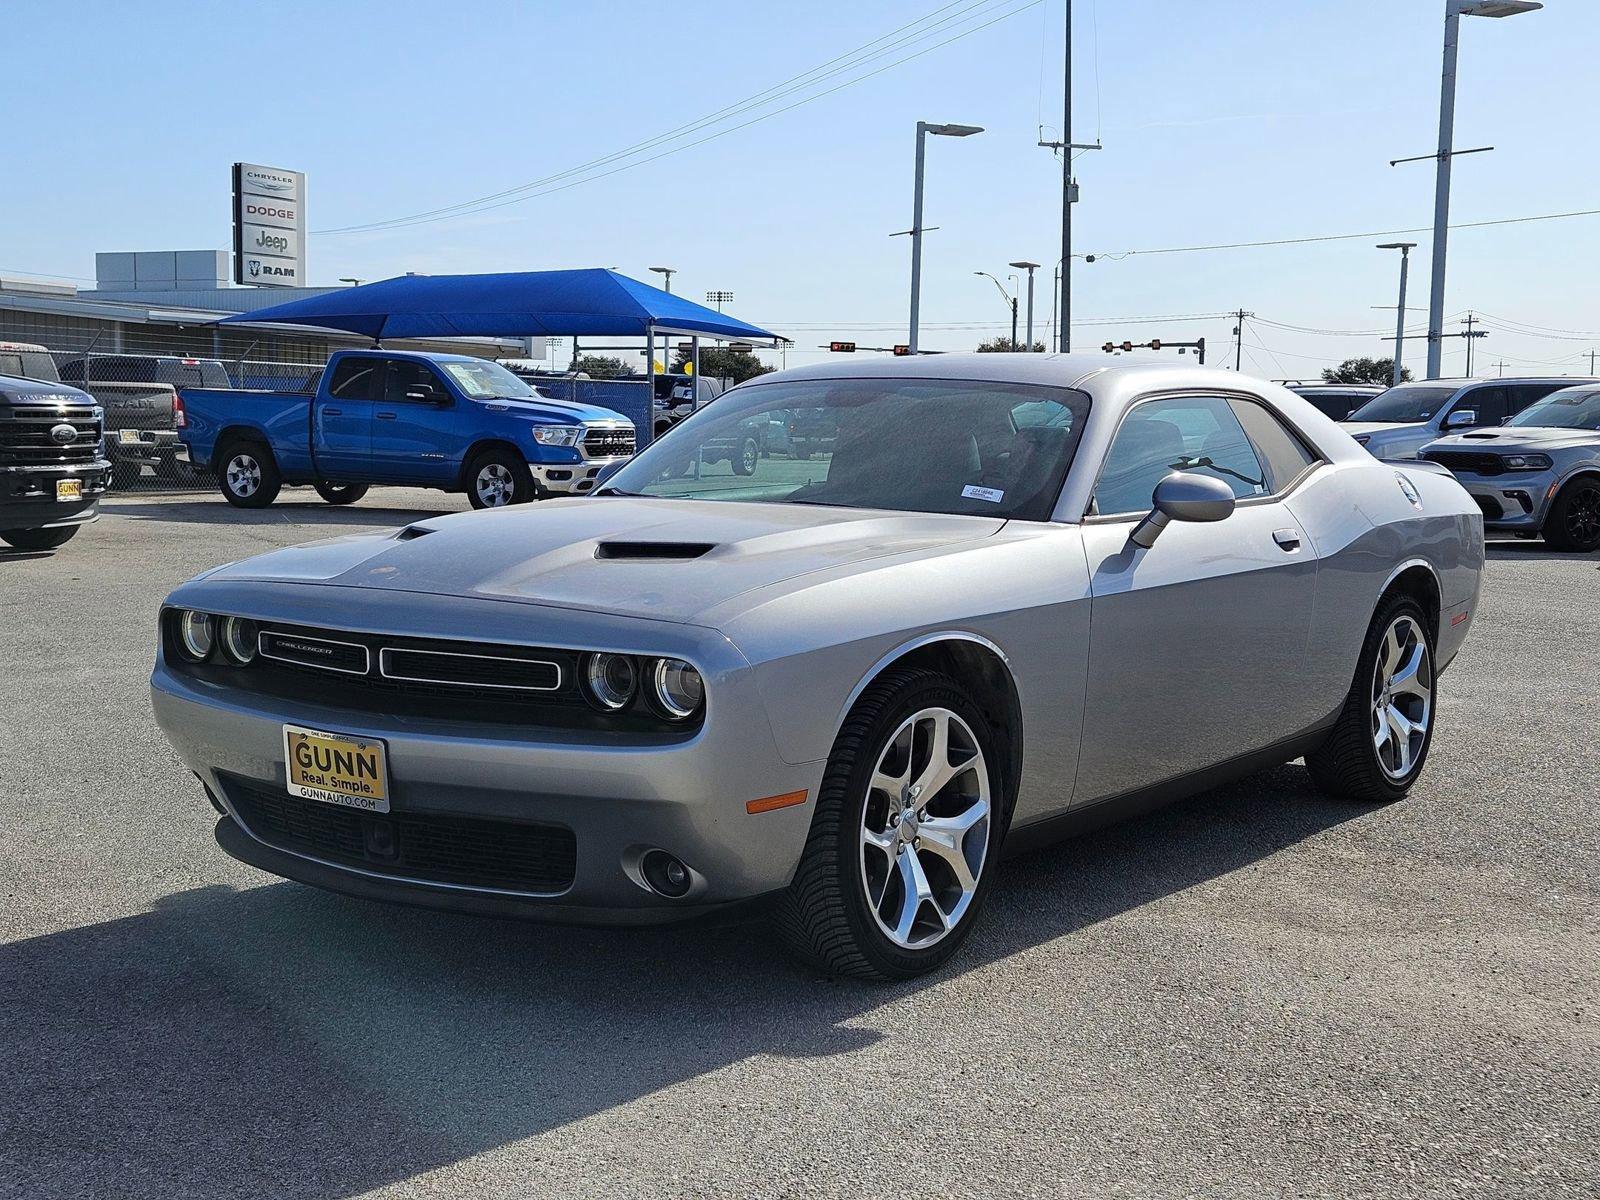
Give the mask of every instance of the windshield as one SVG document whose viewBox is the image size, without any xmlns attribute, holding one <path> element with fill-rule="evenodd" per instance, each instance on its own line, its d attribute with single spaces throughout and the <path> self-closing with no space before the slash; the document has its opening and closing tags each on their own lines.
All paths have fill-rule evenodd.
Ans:
<svg viewBox="0 0 1600 1200">
<path fill-rule="evenodd" d="M 513 399 L 536 399 L 539 393 L 507 369 L 494 362 L 484 361 L 451 361 L 438 364 L 467 396 L 474 399 L 506 398 Z"/>
<path fill-rule="evenodd" d="M 0 350 L 0 375 L 7 375 L 54 383 L 61 382 L 54 359 L 49 353 L 40 351 L 24 351 Z"/>
<path fill-rule="evenodd" d="M 1004 383 L 893 378 L 802 381 L 762 384 L 735 390 L 672 429 L 620 471 L 600 493 L 817 505 L 1048 520 L 1073 456 L 1089 406 L 1088 396 L 1066 389 Z"/>
<path fill-rule="evenodd" d="M 1507 422 L 1507 426 L 1528 426 L 1593 430 L 1600 430 L 1600 390 L 1589 388 L 1567 388 L 1553 393 L 1525 409 Z"/>
<path fill-rule="evenodd" d="M 1345 420 L 1355 422 L 1413 423 L 1428 421 L 1459 389 L 1455 386 L 1419 385 L 1403 384 L 1386 390 L 1350 414 Z"/>
</svg>

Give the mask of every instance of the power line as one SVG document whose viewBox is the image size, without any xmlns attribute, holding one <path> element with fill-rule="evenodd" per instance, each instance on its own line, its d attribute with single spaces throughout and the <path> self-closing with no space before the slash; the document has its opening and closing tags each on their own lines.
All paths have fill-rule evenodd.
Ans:
<svg viewBox="0 0 1600 1200">
<path fill-rule="evenodd" d="M 690 149 L 806 105 L 960 40 L 1040 4 L 1045 0 L 1030 0 L 991 19 L 881 67 L 741 123 L 644 158 L 589 175 L 593 169 L 623 160 L 745 113 L 885 57 L 893 50 L 924 41 L 944 27 L 993 13 L 996 0 L 976 0 L 958 12 L 927 25 L 935 17 L 961 5 L 951 3 L 813 69 L 668 132 L 553 175 L 481 197 L 411 215 L 314 231 L 318 234 L 340 234 L 409 227 L 490 211 L 593 181 Z M 927 27 L 885 45 L 877 45 L 921 24 Z M 1013 0 L 997 0 L 1001 7 Z"/>
<path fill-rule="evenodd" d="M 1096 253 L 1096 257 L 1115 260 L 1135 255 L 1158 255 L 1267 247 L 1383 237 L 1432 231 L 1430 226 L 1367 232 L 1307 236 L 1257 241 L 1127 250 L 1115 252 Z M 1504 218 L 1452 224 L 1447 227 L 1453 230 L 1534 222 L 1600 215 L 1600 208 L 1520 217 Z"/>
</svg>

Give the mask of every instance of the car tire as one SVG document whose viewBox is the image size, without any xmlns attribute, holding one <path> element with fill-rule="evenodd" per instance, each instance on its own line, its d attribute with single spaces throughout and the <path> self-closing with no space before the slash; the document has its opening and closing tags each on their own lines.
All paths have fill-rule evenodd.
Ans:
<svg viewBox="0 0 1600 1200">
<path fill-rule="evenodd" d="M 1565 485 L 1552 503 L 1542 530 L 1545 542 L 1553 549 L 1571 552 L 1588 553 L 1600 548 L 1600 477 L 1584 476 Z"/>
<path fill-rule="evenodd" d="M 225 444 L 216 454 L 213 461 L 217 465 L 219 485 L 223 496 L 232 506 L 249 509 L 264 508 L 272 504 L 281 490 L 282 478 L 271 451 L 265 444 L 251 439 L 236 439 Z"/>
<path fill-rule="evenodd" d="M 1389 803 L 1403 798 L 1422 771 L 1431 744 L 1435 714 L 1436 652 L 1433 632 L 1420 604 L 1407 594 L 1387 595 L 1375 614 L 1363 643 L 1350 692 L 1324 745 L 1304 757 L 1315 786 L 1332 797 L 1370 803 Z"/>
<path fill-rule="evenodd" d="M 760 459 L 760 448 L 755 438 L 747 437 L 740 446 L 738 454 L 731 459 L 732 471 L 741 476 L 749 476 L 754 474 Z"/>
<path fill-rule="evenodd" d="M 50 528 L 0 530 L 0 539 L 19 550 L 40 551 L 56 549 L 68 542 L 78 533 L 80 526 L 72 525 Z"/>
<path fill-rule="evenodd" d="M 940 673 L 917 668 L 889 671 L 866 689 L 843 724 L 828 760 L 804 851 L 792 882 L 776 901 L 775 922 L 795 955 L 827 973 L 879 980 L 907 979 L 939 968 L 958 951 L 978 919 L 995 872 L 1004 823 L 999 757 L 990 728 L 966 691 Z M 947 773 L 951 758 L 959 756 L 957 768 L 938 783 L 929 778 L 939 722 L 944 721 Z M 929 780 L 933 793 L 917 795 L 917 779 Z M 874 782 L 897 779 L 899 796 Z M 964 878 L 954 865 L 957 854 L 966 865 Z"/>
<path fill-rule="evenodd" d="M 477 455 L 470 463 L 465 474 L 468 499 L 474 509 L 496 508 L 529 502 L 537 498 L 536 486 L 529 466 L 520 456 L 508 450 L 491 448 Z"/>
<path fill-rule="evenodd" d="M 315 490 L 322 499 L 332 505 L 348 505 L 357 502 L 367 494 L 370 484 L 354 484 L 319 481 L 314 484 Z"/>
</svg>

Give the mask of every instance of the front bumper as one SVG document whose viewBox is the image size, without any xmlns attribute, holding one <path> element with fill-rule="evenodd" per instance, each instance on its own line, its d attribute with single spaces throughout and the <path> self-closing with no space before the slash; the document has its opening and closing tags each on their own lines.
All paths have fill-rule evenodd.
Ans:
<svg viewBox="0 0 1600 1200">
<path fill-rule="evenodd" d="M 604 737 L 574 730 L 538 729 L 358 712 L 339 706 L 336 682 L 322 704 L 293 701 L 200 681 L 158 660 L 151 680 L 156 721 L 226 815 L 217 839 L 235 857 L 289 878 L 332 889 L 406 903 L 579 923 L 650 924 L 687 919 L 784 888 L 791 879 L 806 838 L 823 763 L 789 764 L 780 755 L 750 670 L 733 646 L 709 631 L 645 621 L 611 622 L 603 635 L 592 615 L 540 610 L 537 622 L 544 644 L 588 645 L 685 657 L 699 666 L 708 683 L 707 714 L 701 730 L 684 738 Z M 569 883 L 539 891 L 417 878 L 391 860 L 351 862 L 288 843 L 269 828 L 251 828 L 248 788 L 282 794 L 286 788 L 283 727 L 286 723 L 382 739 L 386 747 L 392 812 L 417 821 L 524 823 L 570 830 L 576 843 Z M 672 900 L 648 890 L 638 860 L 649 849 L 662 849 L 688 866 L 694 879 L 687 896 Z M 381 632 L 416 636 L 440 628 L 436 602 L 401 593 Z M 752 815 L 745 808 L 750 800 L 805 791 L 803 804 Z M 280 605 L 212 604 L 210 608 L 266 619 L 290 619 Z M 495 618 L 526 628 L 528 612 L 495 613 Z M 295 604 L 295 619 L 314 621 L 321 615 Z M 495 630 L 474 623 L 475 634 L 495 640 Z M 563 631 L 586 640 L 550 636 Z"/>
<path fill-rule="evenodd" d="M 628 455 L 607 458 L 587 459 L 570 463 L 556 464 L 530 463 L 530 469 L 542 493 L 554 495 L 586 494 L 598 486 L 600 476 L 607 467 L 628 461 Z"/>
<path fill-rule="evenodd" d="M 47 528 L 90 523 L 98 518 L 100 498 L 106 493 L 110 466 L 108 462 L 102 460 L 70 467 L 0 467 L 0 529 L 26 529 Z M 78 500 L 64 501 L 56 500 L 56 481 L 61 479 L 78 479 L 82 481 L 82 495 Z"/>
<path fill-rule="evenodd" d="M 1537 533 L 1544 524 L 1550 502 L 1557 489 L 1558 479 L 1554 471 L 1514 472 L 1487 478 L 1458 471 L 1455 476 L 1482 510 L 1486 529 L 1513 532 Z"/>
</svg>

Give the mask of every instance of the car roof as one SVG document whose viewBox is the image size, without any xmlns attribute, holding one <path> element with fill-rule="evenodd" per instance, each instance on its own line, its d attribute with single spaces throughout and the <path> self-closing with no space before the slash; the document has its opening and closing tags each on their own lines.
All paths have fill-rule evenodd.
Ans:
<svg viewBox="0 0 1600 1200">
<path fill-rule="evenodd" d="M 375 348 L 347 349 L 339 352 L 346 356 L 366 356 L 420 360 L 430 362 L 488 362 L 493 360 L 462 354 L 425 351 L 395 350 Z"/>
<path fill-rule="evenodd" d="M 1041 353 L 964 353 L 891 356 L 856 354 L 836 356 L 850 361 L 830 361 L 807 365 L 755 378 L 741 386 L 813 379 L 873 378 L 891 377 L 1002 382 L 1068 387 L 1080 386 L 1088 378 L 1110 372 L 1148 374 L 1154 379 L 1169 373 L 1204 372 L 1217 378 L 1237 379 L 1231 371 L 1150 357 L 1108 356 L 1103 353 L 1076 352 L 1063 354 Z"/>
</svg>

